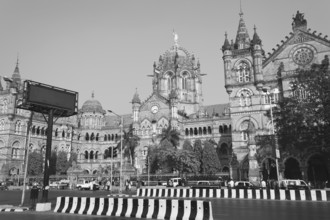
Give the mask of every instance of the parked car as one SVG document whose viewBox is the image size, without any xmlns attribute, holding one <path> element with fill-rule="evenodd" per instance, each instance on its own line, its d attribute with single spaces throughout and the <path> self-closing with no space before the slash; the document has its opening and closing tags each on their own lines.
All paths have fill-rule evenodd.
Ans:
<svg viewBox="0 0 330 220">
<path fill-rule="evenodd" d="M 183 185 L 182 184 L 182 178 L 170 178 L 168 181 L 168 182 L 167 186 L 171 187 L 175 187 Z"/>
<path fill-rule="evenodd" d="M 239 189 L 260 189 L 260 187 L 255 185 L 248 181 L 236 181 L 234 184 L 234 188 Z"/>
<path fill-rule="evenodd" d="M 196 185 L 191 186 L 191 188 L 199 189 L 210 188 L 220 188 L 220 187 L 219 183 L 218 185 L 212 185 L 209 181 L 205 181 L 206 180 L 202 181 L 197 181 Z"/>
<path fill-rule="evenodd" d="M 310 187 L 304 180 L 294 179 L 284 179 L 279 181 L 279 187 L 282 189 L 302 189 L 309 190 L 310 188 Z"/>
<path fill-rule="evenodd" d="M 78 180 L 78 182 L 76 186 L 77 189 L 82 190 L 98 190 L 100 189 L 100 185 L 96 182 L 92 180 L 91 181 L 82 179 L 80 180 Z"/>
</svg>

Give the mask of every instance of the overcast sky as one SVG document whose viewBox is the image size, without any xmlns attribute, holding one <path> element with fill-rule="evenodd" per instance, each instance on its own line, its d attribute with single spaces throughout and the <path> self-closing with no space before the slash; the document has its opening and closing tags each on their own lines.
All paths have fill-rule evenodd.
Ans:
<svg viewBox="0 0 330 220">
<path fill-rule="evenodd" d="M 0 0 L 0 75 L 11 75 L 14 70 L 18 53 L 21 78 L 36 81 L 79 92 L 79 107 L 90 98 L 93 90 L 95 94 L 95 98 L 101 102 L 104 109 L 111 109 L 118 114 L 131 113 L 131 101 L 136 88 L 143 102 L 152 92 L 151 78 L 146 76 L 152 74 L 154 61 L 158 61 L 159 57 L 174 44 L 172 32 L 174 28 L 179 37 L 179 44 L 200 60 L 202 72 L 207 74 L 203 80 L 204 105 L 228 103 L 228 96 L 224 88 L 223 64 L 221 47 L 225 39 L 224 35 L 227 31 L 229 40 L 235 38 L 239 21 L 240 1 L 236 0 L 118 0 L 58 0 L 54 1 L 40 0 Z M 258 34 L 262 40 L 265 53 L 269 52 L 292 31 L 291 25 L 293 16 L 298 10 L 305 14 L 309 28 L 330 36 L 330 0 L 242 0 L 243 16 L 252 39 L 253 33 L 253 26 L 256 25 Z"/>
</svg>

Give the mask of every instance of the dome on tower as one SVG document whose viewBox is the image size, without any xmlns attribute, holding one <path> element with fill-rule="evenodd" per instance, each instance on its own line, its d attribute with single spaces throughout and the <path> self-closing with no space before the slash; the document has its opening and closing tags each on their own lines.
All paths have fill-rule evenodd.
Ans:
<svg viewBox="0 0 330 220">
<path fill-rule="evenodd" d="M 82 106 L 81 111 L 84 112 L 96 112 L 100 113 L 105 114 L 105 109 L 104 111 L 100 102 L 98 100 L 94 99 L 94 92 L 92 95 L 92 98 L 84 102 L 84 104 Z"/>
</svg>

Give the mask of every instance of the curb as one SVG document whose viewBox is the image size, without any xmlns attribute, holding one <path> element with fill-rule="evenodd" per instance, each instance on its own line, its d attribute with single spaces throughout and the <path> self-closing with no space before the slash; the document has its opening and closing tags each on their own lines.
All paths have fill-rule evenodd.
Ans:
<svg viewBox="0 0 330 220">
<path fill-rule="evenodd" d="M 27 211 L 30 209 L 26 207 L 16 207 L 12 206 L 2 207 L 0 205 L 0 212 L 22 212 Z"/>
</svg>

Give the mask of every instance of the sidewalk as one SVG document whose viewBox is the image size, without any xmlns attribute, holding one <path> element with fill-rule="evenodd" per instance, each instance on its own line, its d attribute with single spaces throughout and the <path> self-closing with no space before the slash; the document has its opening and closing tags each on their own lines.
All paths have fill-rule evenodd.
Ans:
<svg viewBox="0 0 330 220">
<path fill-rule="evenodd" d="M 0 212 L 19 212 L 28 211 L 29 209 L 29 207 L 22 206 L 21 208 L 21 206 L 5 205 L 0 205 Z"/>
</svg>

